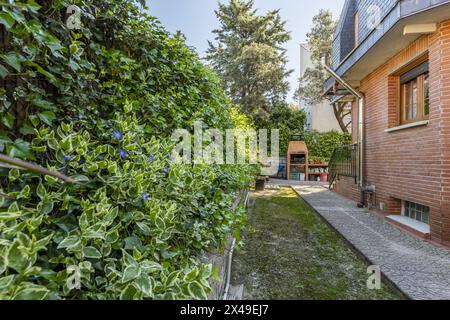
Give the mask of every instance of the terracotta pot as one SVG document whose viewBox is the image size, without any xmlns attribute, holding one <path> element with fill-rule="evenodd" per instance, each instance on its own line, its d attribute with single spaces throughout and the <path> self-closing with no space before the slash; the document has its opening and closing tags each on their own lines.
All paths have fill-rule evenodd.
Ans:
<svg viewBox="0 0 450 320">
<path fill-rule="evenodd" d="M 320 176 L 320 181 L 323 182 L 328 182 L 328 173 L 321 173 Z"/>
</svg>

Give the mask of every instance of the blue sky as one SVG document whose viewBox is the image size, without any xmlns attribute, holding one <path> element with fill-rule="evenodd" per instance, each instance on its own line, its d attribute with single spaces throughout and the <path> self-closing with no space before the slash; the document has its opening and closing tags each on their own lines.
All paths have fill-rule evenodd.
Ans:
<svg viewBox="0 0 450 320">
<path fill-rule="evenodd" d="M 218 0 L 147 0 L 150 14 L 159 18 L 163 25 L 171 32 L 182 31 L 187 38 L 188 45 L 195 47 L 202 57 L 208 46 L 206 41 L 215 39 L 211 31 L 219 26 L 214 10 L 218 7 Z M 289 79 L 291 86 L 291 91 L 288 98 L 291 102 L 293 93 L 298 83 L 300 58 L 300 53 L 299 44 L 306 41 L 306 34 L 311 29 L 313 16 L 321 9 L 328 9 L 332 11 L 336 20 L 339 16 L 345 0 L 255 0 L 255 7 L 261 13 L 275 9 L 281 9 L 280 13 L 283 19 L 287 21 L 287 28 L 291 33 L 291 41 L 286 45 L 290 62 L 288 67 L 295 70 Z M 229 0 L 221 0 L 224 2 Z"/>
</svg>

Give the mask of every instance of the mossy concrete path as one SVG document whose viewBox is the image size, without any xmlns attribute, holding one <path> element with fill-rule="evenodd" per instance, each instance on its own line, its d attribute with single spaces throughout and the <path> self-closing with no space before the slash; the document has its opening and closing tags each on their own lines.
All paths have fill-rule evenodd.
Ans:
<svg viewBox="0 0 450 320">
<path fill-rule="evenodd" d="M 283 188 L 276 190 L 268 190 L 251 194 L 249 204 L 249 229 L 243 236 L 243 246 L 235 252 L 232 269 L 232 286 L 244 286 L 243 299 L 255 299 L 259 300 L 276 299 L 396 299 L 401 297 L 383 285 L 381 290 L 368 290 L 367 285 L 367 265 L 356 253 L 352 251 L 340 236 L 330 227 L 290 188 Z"/>
<path fill-rule="evenodd" d="M 398 229 L 377 216 L 371 213 L 366 209 L 358 209 L 356 203 L 321 186 L 313 185 L 293 185 L 294 190 L 316 210 L 335 229 L 373 264 L 380 266 L 382 273 L 406 295 L 412 299 L 429 300 L 450 300 L 450 250 L 436 246 L 430 243 L 414 237 Z"/>
</svg>

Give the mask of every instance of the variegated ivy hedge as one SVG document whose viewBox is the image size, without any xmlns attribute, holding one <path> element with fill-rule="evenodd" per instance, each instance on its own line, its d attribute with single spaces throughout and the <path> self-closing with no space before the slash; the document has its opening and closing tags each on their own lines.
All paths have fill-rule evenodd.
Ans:
<svg viewBox="0 0 450 320">
<path fill-rule="evenodd" d="M 247 125 L 244 118 L 232 110 L 217 80 L 179 36 L 171 36 L 151 17 L 139 11 L 134 0 L 105 1 L 101 0 L 70 1 L 58 0 L 4 2 L 0 1 L 0 152 L 38 164 L 76 179 L 78 184 L 65 184 L 54 178 L 16 169 L 0 168 L 0 299 L 204 299 L 210 289 L 209 283 L 215 269 L 199 260 L 205 251 L 221 247 L 228 234 L 238 234 L 246 221 L 243 208 L 231 209 L 235 191 L 246 187 L 252 180 L 255 168 L 244 166 L 175 165 L 171 160 L 172 145 L 168 139 L 174 128 L 189 128 L 195 120 L 203 121 L 205 126 L 224 129 Z M 75 2 L 82 10 L 82 27 L 78 30 L 68 30 L 66 8 Z"/>
</svg>

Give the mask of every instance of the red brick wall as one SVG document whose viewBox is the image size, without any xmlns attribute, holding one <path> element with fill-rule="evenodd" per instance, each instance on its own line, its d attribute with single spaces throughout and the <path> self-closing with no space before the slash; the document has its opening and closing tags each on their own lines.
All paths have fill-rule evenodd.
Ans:
<svg viewBox="0 0 450 320">
<path fill-rule="evenodd" d="M 360 195 L 359 193 L 357 184 L 355 184 L 355 180 L 354 178 L 346 177 L 342 176 L 335 182 L 333 190 L 338 193 L 356 202 L 360 202 Z"/>
<path fill-rule="evenodd" d="M 440 125 L 440 150 L 442 154 L 441 163 L 441 195 L 442 197 L 440 211 L 435 215 L 434 230 L 434 236 L 432 233 L 432 238 L 437 241 L 441 240 L 444 244 L 450 244 L 450 20 L 441 24 L 438 34 L 435 37 L 435 45 L 433 49 L 436 62 L 436 71 L 440 70 L 440 74 L 438 79 L 436 79 L 436 83 L 441 90 L 436 90 L 436 104 L 440 105 L 441 120 Z"/>
<path fill-rule="evenodd" d="M 375 184 L 377 207 L 382 201 L 385 205 L 385 210 L 393 214 L 400 214 L 400 199 L 416 202 L 431 207 L 431 239 L 449 246 L 450 242 L 450 20 L 440 24 L 437 32 L 420 38 L 379 67 L 361 82 L 360 90 L 365 96 L 365 160 L 364 169 L 366 182 Z M 391 75 L 409 62 L 424 54 L 428 49 L 430 69 L 430 123 L 426 126 L 387 133 L 386 129 L 395 125 L 396 117 L 396 85 Z M 335 190 L 355 200 L 354 184 L 350 185 L 348 179 L 342 179 L 336 183 Z"/>
</svg>

